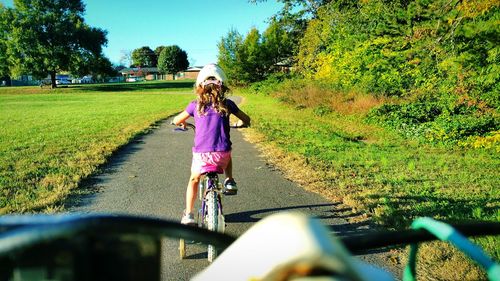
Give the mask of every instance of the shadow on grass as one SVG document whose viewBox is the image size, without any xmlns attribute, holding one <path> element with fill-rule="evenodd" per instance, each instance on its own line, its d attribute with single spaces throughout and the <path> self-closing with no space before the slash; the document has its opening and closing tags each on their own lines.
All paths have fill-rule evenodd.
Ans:
<svg viewBox="0 0 500 281">
<path fill-rule="evenodd" d="M 81 91 L 112 92 L 122 92 L 145 91 L 150 90 L 173 89 L 189 89 L 189 90 L 193 88 L 194 82 L 190 81 L 175 82 L 173 81 L 163 81 L 161 82 L 147 82 L 127 83 L 105 84 L 99 84 L 83 85 L 73 86 L 73 88 Z"/>
</svg>

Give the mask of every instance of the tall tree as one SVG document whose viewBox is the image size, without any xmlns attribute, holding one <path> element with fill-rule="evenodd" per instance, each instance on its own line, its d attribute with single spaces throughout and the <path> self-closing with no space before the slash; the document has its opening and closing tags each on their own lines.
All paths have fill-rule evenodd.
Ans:
<svg viewBox="0 0 500 281">
<path fill-rule="evenodd" d="M 264 78 L 270 66 L 268 61 L 266 61 L 267 55 L 264 49 L 262 44 L 262 40 L 261 36 L 259 32 L 256 28 L 252 28 L 245 38 L 242 45 L 241 54 L 241 60 L 244 71 L 244 80 L 248 82 L 253 82 L 261 80 Z"/>
<path fill-rule="evenodd" d="M 298 47 L 298 42 L 295 41 L 293 34 L 289 32 L 289 30 L 286 25 L 275 19 L 272 19 L 268 27 L 262 35 L 262 39 L 263 51 L 266 55 L 265 59 L 267 64 L 270 64 L 271 67 L 279 63 L 286 62 L 291 62 L 296 50 Z"/>
<path fill-rule="evenodd" d="M 134 66 L 139 67 L 156 67 L 158 58 L 154 51 L 149 47 L 147 46 L 143 46 L 143 47 L 133 50 L 131 55 L 132 63 Z"/>
<path fill-rule="evenodd" d="M 242 73 L 243 75 L 242 54 L 243 37 L 236 29 L 231 29 L 225 37 L 224 35 L 218 43 L 218 65 L 225 70 L 228 79 L 234 83 L 242 82 L 243 80 Z"/>
<path fill-rule="evenodd" d="M 13 19 L 12 26 L 16 26 L 8 33 L 7 47 L 11 63 L 11 74 L 29 73 L 38 78 L 42 78 L 50 74 L 52 87 L 56 87 L 55 78 L 58 71 L 71 71 L 84 68 L 78 64 L 85 63 L 89 68 L 92 61 L 102 56 L 102 46 L 107 43 L 106 31 L 91 27 L 85 23 L 83 18 L 85 7 L 81 0 L 14 0 Z"/>
<path fill-rule="evenodd" d="M 286 26 L 280 24 L 277 20 L 273 19 L 270 25 L 262 35 L 259 32 L 256 28 L 252 28 L 244 39 L 236 30 L 230 30 L 228 34 L 218 43 L 218 64 L 225 69 L 228 76 L 233 83 L 239 83 L 243 84 L 262 80 L 275 70 L 276 64 L 291 58 L 295 50 L 294 41 L 289 37 Z"/>
<path fill-rule="evenodd" d="M 107 77 L 113 77 L 118 75 L 118 73 L 108 58 L 104 57 L 101 56 L 101 57 L 93 61 L 92 69 L 89 73 L 93 75 L 93 77 L 99 80 L 102 80 Z"/>
<path fill-rule="evenodd" d="M 9 69 L 9 62 L 7 52 L 7 47 L 6 42 L 8 34 L 10 27 L 10 22 L 9 18 L 10 10 L 4 7 L 4 5 L 0 3 L 0 81 L 11 80 L 7 78 L 10 76 Z"/>
<path fill-rule="evenodd" d="M 158 59 L 160 55 L 162 50 L 167 46 L 162 45 L 157 47 L 156 47 L 154 51 L 154 52 L 156 55 Z"/>
<path fill-rule="evenodd" d="M 188 68 L 189 64 L 186 52 L 176 45 L 170 45 L 172 46 L 167 46 L 161 51 L 160 56 L 158 60 L 158 70 L 162 73 L 171 73 L 175 81 L 175 75 L 180 71 L 184 70 Z"/>
</svg>

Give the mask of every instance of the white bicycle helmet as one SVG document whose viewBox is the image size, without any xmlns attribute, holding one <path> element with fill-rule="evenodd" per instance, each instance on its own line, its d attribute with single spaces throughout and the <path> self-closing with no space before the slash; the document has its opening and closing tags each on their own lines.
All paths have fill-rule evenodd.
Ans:
<svg viewBox="0 0 500 281">
<path fill-rule="evenodd" d="M 199 86 L 210 77 L 214 77 L 219 81 L 223 83 L 227 82 L 227 78 L 224 72 L 218 65 L 214 64 L 207 64 L 202 68 L 197 77 L 196 84 L 196 86 Z"/>
</svg>

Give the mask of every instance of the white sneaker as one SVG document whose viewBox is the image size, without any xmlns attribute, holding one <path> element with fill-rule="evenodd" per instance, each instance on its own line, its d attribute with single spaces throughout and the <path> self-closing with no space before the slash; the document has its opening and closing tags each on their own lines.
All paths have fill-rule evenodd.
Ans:
<svg viewBox="0 0 500 281">
<path fill-rule="evenodd" d="M 226 179 L 224 183 L 224 194 L 227 195 L 236 195 L 238 190 L 238 188 L 236 182 L 235 183 L 234 179 Z"/>
<path fill-rule="evenodd" d="M 194 218 L 194 214 L 192 213 L 188 213 L 184 212 L 181 220 L 181 224 L 188 225 L 196 224 L 196 222 Z"/>
</svg>

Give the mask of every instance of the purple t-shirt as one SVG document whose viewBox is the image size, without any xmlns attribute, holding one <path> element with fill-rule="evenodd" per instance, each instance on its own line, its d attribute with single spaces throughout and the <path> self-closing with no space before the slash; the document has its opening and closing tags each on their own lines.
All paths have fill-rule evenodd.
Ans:
<svg viewBox="0 0 500 281">
<path fill-rule="evenodd" d="M 229 113 L 227 116 L 223 116 L 215 111 L 209 104 L 206 109 L 206 113 L 200 116 L 197 111 L 197 101 L 192 101 L 186 108 L 186 112 L 188 112 L 190 116 L 194 117 L 196 129 L 195 134 L 193 152 L 205 152 L 228 151 L 232 150 L 231 149 L 229 117 Z M 228 109 L 230 114 L 234 114 L 239 112 L 239 109 L 233 101 L 226 99 Z"/>
</svg>

